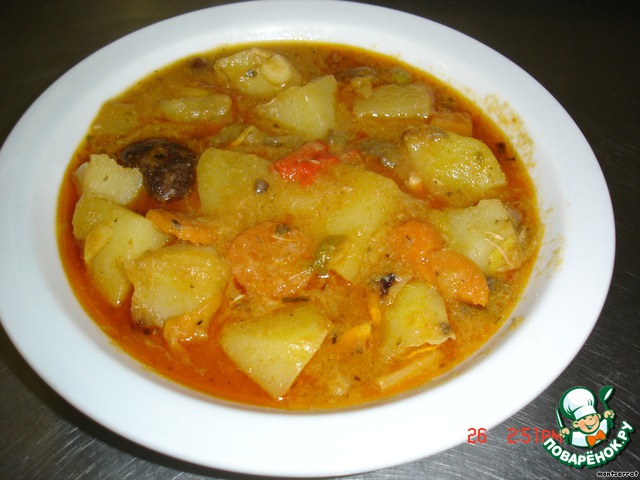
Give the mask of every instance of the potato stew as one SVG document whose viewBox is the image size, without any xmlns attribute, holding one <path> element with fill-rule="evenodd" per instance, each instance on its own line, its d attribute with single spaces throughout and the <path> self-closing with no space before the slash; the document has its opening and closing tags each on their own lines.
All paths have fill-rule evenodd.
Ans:
<svg viewBox="0 0 640 480">
<path fill-rule="evenodd" d="M 61 189 L 58 219 L 61 256 L 74 291 L 88 313 L 122 350 L 171 380 L 223 400 L 290 410 L 352 406 L 409 391 L 450 370 L 483 345 L 509 317 L 525 286 L 535 258 L 540 231 L 535 192 L 522 162 L 506 138 L 481 111 L 450 87 L 396 59 L 355 48 L 307 42 L 273 42 L 222 48 L 187 58 L 155 72 L 103 105 L 71 162 Z"/>
</svg>

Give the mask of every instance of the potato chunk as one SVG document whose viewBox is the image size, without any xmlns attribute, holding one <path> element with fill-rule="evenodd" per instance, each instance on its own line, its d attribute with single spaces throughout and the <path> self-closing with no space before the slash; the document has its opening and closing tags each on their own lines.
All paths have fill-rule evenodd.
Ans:
<svg viewBox="0 0 640 480">
<path fill-rule="evenodd" d="M 167 119 L 178 122 L 190 122 L 205 121 L 222 122 L 228 119 L 231 111 L 232 103 L 231 97 L 224 94 L 208 94 L 200 96 L 187 96 L 173 99 L 163 100 L 159 101 L 159 108 L 162 113 Z"/>
<path fill-rule="evenodd" d="M 349 281 L 353 281 L 357 279 L 361 264 L 365 261 L 366 253 L 370 247 L 373 236 L 396 210 L 401 201 L 402 193 L 392 180 L 372 172 L 356 167 L 345 165 L 336 170 L 342 185 L 337 191 L 327 197 L 322 206 L 321 218 L 325 227 L 325 236 L 345 235 L 348 240 L 338 245 L 329 263 L 329 268 L 335 271 Z"/>
<path fill-rule="evenodd" d="M 242 209 L 255 209 L 258 203 L 263 203 L 266 197 L 256 194 L 255 187 L 257 179 L 263 179 L 269 184 L 273 175 L 268 161 L 255 155 L 213 148 L 209 148 L 203 152 L 197 166 L 197 185 L 203 211 L 208 213 L 219 212 L 225 209 L 233 208 Z M 238 203 L 244 204 L 240 207 Z"/>
<path fill-rule="evenodd" d="M 166 244 L 169 237 L 155 228 L 153 224 L 144 217 L 108 199 L 91 195 L 83 195 L 77 204 L 72 221 L 75 237 L 84 241 L 84 256 L 89 274 L 104 297 L 111 305 L 118 306 L 125 300 L 131 291 L 131 283 L 125 271 L 125 264 L 136 259 L 148 250 L 156 249 Z"/>
<path fill-rule="evenodd" d="M 254 47 L 217 60 L 214 66 L 215 71 L 235 88 L 244 94 L 262 97 L 269 97 L 286 88 L 300 83 L 300 76 L 297 71 L 284 56 L 269 51 Z"/>
<path fill-rule="evenodd" d="M 172 339 L 187 340 L 195 336 L 204 336 L 211 317 L 221 304 L 224 290 L 229 276 L 228 267 L 213 247 L 186 244 L 176 244 L 147 252 L 128 266 L 127 272 L 134 286 L 131 304 L 132 318 L 141 325 L 152 327 L 164 327 L 166 323 L 172 319 L 176 319 L 176 323 L 182 323 L 179 338 L 174 335 Z"/>
<path fill-rule="evenodd" d="M 447 209 L 434 215 L 434 219 L 444 232 L 450 247 L 466 256 L 475 262 L 486 276 L 518 268 L 523 262 L 523 249 L 516 228 L 515 222 L 503 203 L 498 199 L 481 200 L 476 206 L 458 209 Z"/>
<path fill-rule="evenodd" d="M 143 176 L 139 169 L 123 167 L 105 154 L 92 154 L 88 163 L 83 164 L 76 170 L 75 175 L 82 193 L 87 193 L 105 197 L 119 204 L 126 206 L 138 196 L 143 188 Z"/>
<path fill-rule="evenodd" d="M 448 199 L 453 206 L 461 206 L 476 202 L 486 196 L 492 189 L 506 184 L 506 178 L 496 158 L 488 146 L 481 141 L 472 137 L 467 137 L 432 126 L 425 125 L 409 129 L 403 136 L 403 142 L 408 151 L 411 165 L 421 179 L 427 190 Z"/>
<path fill-rule="evenodd" d="M 255 155 L 213 148 L 208 148 L 201 156 L 197 166 L 197 186 L 200 198 L 202 213 L 221 219 L 217 222 L 219 238 L 230 241 L 238 232 L 274 217 L 274 208 L 272 201 L 278 183 L 274 173 L 270 169 L 270 162 Z"/>
<path fill-rule="evenodd" d="M 295 305 L 260 318 L 225 324 L 220 339 L 222 348 L 234 363 L 273 398 L 282 397 L 290 388 L 294 381 L 322 344 L 329 330 L 330 323 L 323 313 L 311 305 Z"/>
<path fill-rule="evenodd" d="M 426 118 L 430 115 L 432 108 L 432 97 L 431 93 L 425 86 L 416 84 L 409 84 L 401 85 L 391 84 L 374 88 L 371 95 L 366 98 L 359 98 L 354 101 L 353 112 L 357 117 L 410 118 Z"/>
<path fill-rule="evenodd" d="M 336 127 L 336 109 L 337 81 L 331 74 L 314 80 L 303 86 L 293 86 L 279 93 L 272 101 L 258 106 L 257 111 L 262 117 L 277 125 L 311 140 L 325 137 L 329 131 Z"/>
<path fill-rule="evenodd" d="M 391 288 L 398 289 L 389 307 L 384 311 L 382 319 L 383 323 L 382 343 L 381 347 L 388 359 L 401 354 L 411 347 L 418 347 L 426 344 L 437 345 L 455 336 L 449 323 L 444 300 L 434 287 L 425 282 L 418 280 L 412 280 L 404 285 L 400 284 Z"/>
</svg>

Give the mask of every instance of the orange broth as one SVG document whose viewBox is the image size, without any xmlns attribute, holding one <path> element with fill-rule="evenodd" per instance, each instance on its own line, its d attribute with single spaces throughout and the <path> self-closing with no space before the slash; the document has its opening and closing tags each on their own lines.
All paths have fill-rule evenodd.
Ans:
<svg viewBox="0 0 640 480">
<path fill-rule="evenodd" d="M 71 219 L 80 194 L 72 173 L 94 153 L 105 153 L 114 158 L 130 143 L 150 138 L 166 137 L 186 145 L 199 155 L 212 144 L 227 149 L 234 139 L 225 137 L 230 124 L 255 125 L 264 132 L 272 128 L 253 113 L 252 106 L 257 101 L 233 92 L 233 119 L 222 124 L 214 122 L 170 122 L 153 114 L 159 99 L 174 97 L 183 86 L 221 90 L 211 79 L 214 60 L 241 50 L 247 46 L 227 47 L 188 58 L 155 72 L 115 98 L 106 102 L 70 163 L 61 188 L 58 211 L 58 234 L 61 258 L 76 296 L 89 315 L 118 347 L 153 371 L 185 386 L 221 399 L 253 405 L 289 409 L 331 408 L 357 405 L 385 398 L 420 387 L 453 368 L 480 348 L 503 324 L 520 298 L 534 263 L 540 226 L 535 191 L 522 162 L 501 131 L 474 105 L 453 89 L 430 76 L 392 58 L 351 47 L 299 42 L 270 42 L 257 46 L 285 56 L 300 73 L 303 84 L 321 75 L 334 74 L 339 80 L 338 86 L 340 132 L 332 132 L 331 145 L 338 144 L 340 161 L 368 169 L 395 181 L 403 192 L 424 202 L 426 209 L 448 208 L 447 200 L 433 195 L 423 189 L 408 188 L 402 168 L 389 168 L 373 155 L 361 154 L 362 139 L 368 139 L 397 144 L 403 131 L 414 124 L 429 124 L 447 116 L 438 113 L 463 112 L 473 125 L 472 133 L 492 149 L 507 179 L 507 187 L 498 189 L 493 196 L 519 211 L 521 224 L 527 231 L 523 246 L 525 257 L 520 268 L 491 276 L 489 280 L 490 294 L 488 306 L 478 307 L 455 301 L 447 301 L 447 314 L 456 338 L 382 363 L 378 357 L 379 332 L 375 323 L 370 338 L 357 345 L 339 340 L 351 326 L 369 321 L 372 314 L 370 306 L 371 289 L 368 284 L 354 284 L 333 273 L 326 279 L 312 278 L 306 289 L 313 290 L 304 301 L 318 302 L 331 319 L 333 327 L 317 352 L 282 398 L 272 398 L 230 360 L 219 344 L 220 327 L 228 316 L 251 315 L 250 307 L 245 313 L 232 300 L 239 290 L 233 285 L 212 320 L 205 340 L 182 343 L 180 349 L 171 347 L 160 332 L 142 328 L 132 320 L 129 299 L 118 306 L 111 306 L 94 286 L 83 259 L 83 244 L 74 237 Z M 364 66 L 385 79 L 398 77 L 426 85 L 433 93 L 434 114 L 425 119 L 351 119 L 345 106 L 352 105 L 355 94 L 344 74 Z M 199 207 L 198 191 L 193 190 L 186 199 L 163 204 L 144 195 L 130 208 L 143 214 L 151 207 L 177 211 L 197 211 Z M 273 161 L 290 151 L 296 140 L 288 136 L 277 149 L 270 144 L 237 147 Z M 396 384 L 381 387 L 379 379 L 413 365 L 416 371 Z M 228 241 L 215 245 L 225 255 Z"/>
</svg>

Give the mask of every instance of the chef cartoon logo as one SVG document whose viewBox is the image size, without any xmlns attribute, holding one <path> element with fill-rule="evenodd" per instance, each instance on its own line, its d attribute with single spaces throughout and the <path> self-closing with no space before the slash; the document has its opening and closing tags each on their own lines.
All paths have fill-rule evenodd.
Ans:
<svg viewBox="0 0 640 480">
<path fill-rule="evenodd" d="M 613 387 L 605 386 L 599 391 L 599 397 L 605 409 L 602 414 L 596 411 L 596 397 L 590 390 L 584 387 L 575 387 L 565 392 L 560 401 L 556 412 L 561 436 L 572 446 L 587 448 L 591 448 L 605 440 L 613 425 L 614 412 L 608 408 L 607 403 L 613 392 Z M 570 428 L 564 426 L 560 413 L 571 421 Z"/>
<path fill-rule="evenodd" d="M 555 458 L 563 464 L 579 468 L 585 467 L 592 468 L 603 465 L 611 461 L 623 451 L 630 439 L 630 433 L 634 431 L 633 427 L 623 420 L 617 432 L 614 432 L 614 423 L 615 413 L 609 408 L 608 403 L 613 394 L 614 390 L 612 386 L 605 386 L 600 389 L 597 396 L 586 387 L 580 386 L 567 390 L 562 396 L 556 409 L 556 418 L 562 440 L 559 444 L 553 437 L 543 443 L 543 447 Z M 572 447 L 578 447 L 576 452 L 559 445 L 565 442 Z"/>
</svg>

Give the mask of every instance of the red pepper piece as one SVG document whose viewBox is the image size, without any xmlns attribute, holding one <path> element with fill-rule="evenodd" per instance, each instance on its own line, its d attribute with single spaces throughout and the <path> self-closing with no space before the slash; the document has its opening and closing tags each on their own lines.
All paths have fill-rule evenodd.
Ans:
<svg viewBox="0 0 640 480">
<path fill-rule="evenodd" d="M 317 174 L 326 167 L 339 162 L 338 157 L 329 151 L 329 146 L 325 142 L 318 140 L 314 140 L 306 143 L 284 157 L 274 162 L 271 167 L 273 171 L 277 172 L 282 178 L 288 181 L 295 181 L 304 186 L 308 186 L 312 184 Z"/>
</svg>

